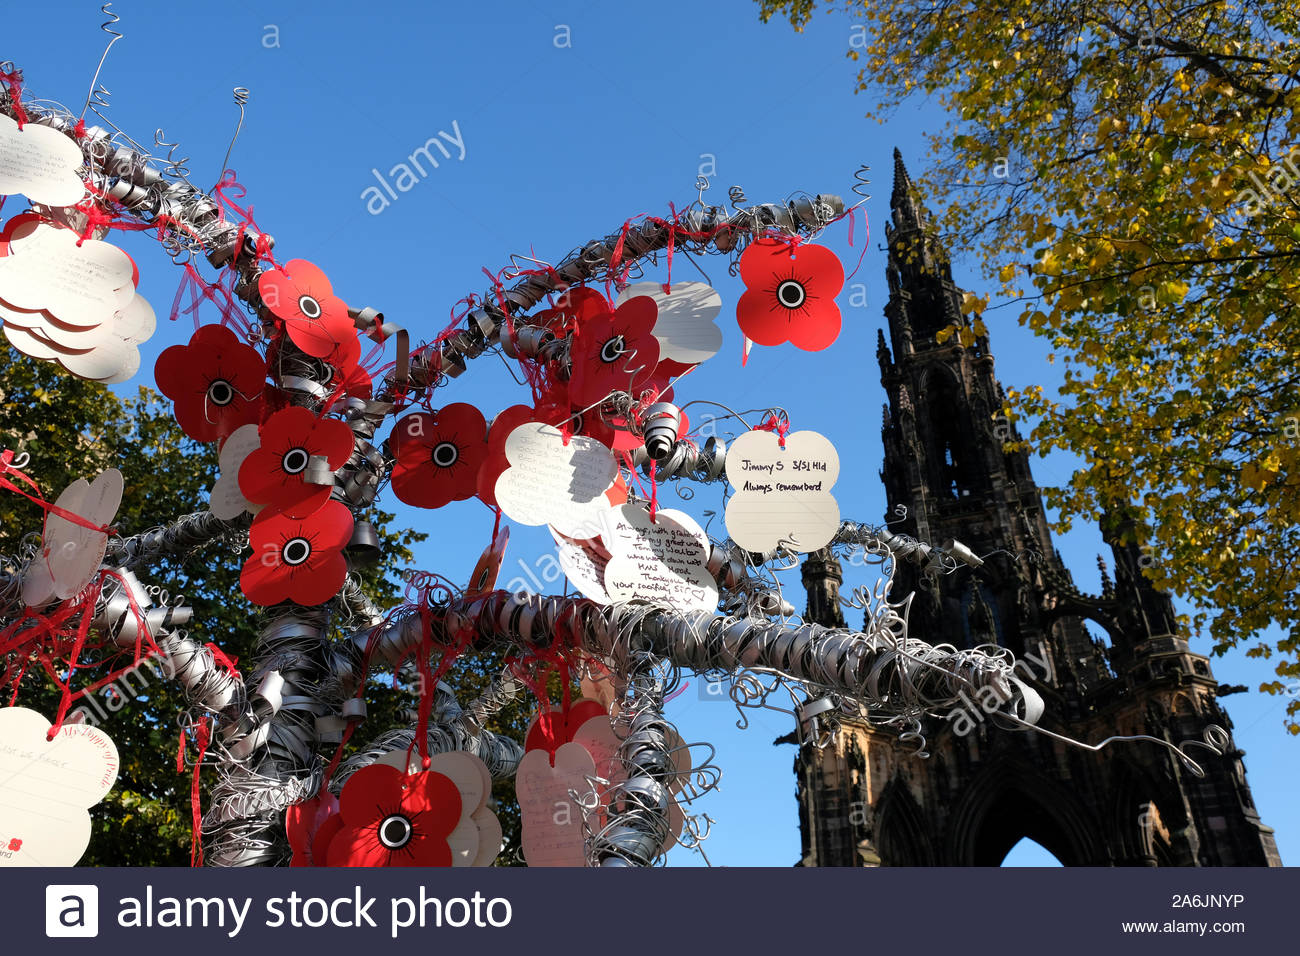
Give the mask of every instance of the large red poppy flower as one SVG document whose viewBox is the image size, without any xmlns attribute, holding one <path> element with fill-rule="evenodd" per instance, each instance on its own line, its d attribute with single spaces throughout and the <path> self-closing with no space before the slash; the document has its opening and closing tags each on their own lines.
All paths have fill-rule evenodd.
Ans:
<svg viewBox="0 0 1300 956">
<path fill-rule="evenodd" d="M 323 271 L 307 260 L 290 260 L 281 270 L 272 270 L 262 273 L 258 280 L 258 292 L 267 308 L 284 322 L 288 336 L 299 349 L 314 357 L 339 359 L 330 363 L 338 367 L 356 361 L 359 351 L 355 328 L 344 301 L 333 294 L 332 285 Z"/>
<path fill-rule="evenodd" d="M 301 803 L 290 806 L 286 812 L 286 832 L 292 853 L 291 866 L 326 866 L 328 844 L 341 827 L 342 821 L 338 811 L 338 799 L 327 791 L 321 796 L 313 797 Z"/>
<path fill-rule="evenodd" d="M 421 413 L 406 416 L 396 423 L 389 442 L 396 461 L 392 475 L 392 487 L 398 499 L 413 506 L 428 508 L 442 507 L 452 501 L 468 499 L 476 493 L 479 470 L 487 455 L 487 424 L 482 414 L 475 406 L 464 403 L 453 403 L 433 414 Z"/>
<path fill-rule="evenodd" d="M 611 315 L 595 319 L 577 328 L 571 341 L 571 372 L 569 384 L 569 399 L 575 407 L 582 408 L 600 401 L 613 390 L 633 392 L 653 377 L 659 361 L 660 345 L 652 333 L 658 311 L 654 299 L 648 296 L 637 296 L 625 302 Z"/>
<path fill-rule="evenodd" d="M 241 426 L 259 422 L 261 410 L 260 398 L 266 380 L 266 365 L 258 351 L 240 341 L 234 332 L 222 325 L 206 325 L 195 331 L 188 344 L 169 347 L 159 356 L 154 370 L 158 388 L 174 402 L 175 417 L 186 434 L 198 441 L 222 441 Z"/>
<path fill-rule="evenodd" d="M 248 455 L 239 469 L 239 489 L 249 501 L 279 509 L 290 517 L 305 517 L 321 506 L 330 496 L 333 486 L 305 481 L 312 456 L 325 456 L 330 471 L 335 471 L 347 461 L 353 450 L 353 434 L 346 424 L 336 420 L 320 418 L 305 408 L 293 406 L 273 414 L 259 429 L 260 447 Z"/>
<path fill-rule="evenodd" d="M 329 501 L 305 519 L 293 519 L 278 511 L 265 510 L 254 521 L 249 532 L 253 553 L 243 566 L 240 582 L 244 594 L 257 605 L 268 606 L 288 600 L 304 606 L 320 605 L 334 596 L 342 585 L 347 573 L 347 564 L 341 552 L 352 536 L 353 518 L 347 507 L 336 501 Z"/>
<path fill-rule="evenodd" d="M 525 405 L 515 405 L 505 409 L 493 419 L 488 435 L 487 452 L 478 470 L 476 489 L 479 498 L 490 507 L 496 507 L 495 488 L 496 481 L 509 466 L 505 451 L 505 443 L 511 431 L 520 425 L 533 420 L 540 420 L 533 409 Z"/>
<path fill-rule="evenodd" d="M 835 341 L 841 329 L 841 314 L 834 300 L 844 284 L 843 267 L 835 254 L 825 247 L 803 244 L 793 247 L 783 242 L 764 240 L 750 244 L 740 258 L 740 272 L 747 289 L 737 304 L 737 321 L 744 335 L 758 345 L 775 346 L 788 341 L 807 352 L 825 349 Z"/>
<path fill-rule="evenodd" d="M 396 768 L 383 764 L 373 764 L 354 773 L 344 786 L 340 799 L 341 830 L 330 841 L 327 858 L 329 866 L 452 866 L 452 853 L 446 839 L 459 824 L 462 808 L 461 795 L 455 783 L 445 775 L 430 771 L 406 775 Z"/>
</svg>

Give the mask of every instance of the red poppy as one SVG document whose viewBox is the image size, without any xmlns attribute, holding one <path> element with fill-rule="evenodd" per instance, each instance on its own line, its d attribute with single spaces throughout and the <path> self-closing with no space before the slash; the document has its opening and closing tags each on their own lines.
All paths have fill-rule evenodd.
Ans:
<svg viewBox="0 0 1300 956">
<path fill-rule="evenodd" d="M 301 803 L 290 806 L 286 812 L 286 833 L 293 854 L 290 866 L 325 866 L 327 845 L 342 824 L 338 812 L 338 799 L 327 791 L 321 796 L 313 797 Z"/>
<path fill-rule="evenodd" d="M 392 487 L 399 500 L 418 507 L 439 508 L 453 501 L 468 499 L 476 493 L 479 470 L 487 455 L 487 424 L 482 414 L 475 406 L 464 403 L 453 403 L 432 414 L 418 413 L 404 417 L 395 424 L 389 443 L 396 460 L 392 475 Z"/>
<path fill-rule="evenodd" d="M 525 405 L 516 405 L 503 410 L 493 419 L 488 435 L 486 456 L 479 468 L 476 486 L 478 497 L 490 507 L 496 507 L 495 490 L 496 481 L 509 465 L 504 449 L 506 440 L 513 429 L 529 421 L 538 420 L 533 409 Z"/>
<path fill-rule="evenodd" d="M 333 294 L 332 285 L 323 271 L 307 260 L 290 260 L 281 270 L 272 270 L 262 273 L 258 280 L 258 292 L 267 308 L 284 322 L 289 338 L 305 353 L 318 358 L 335 357 L 346 360 L 348 351 L 359 352 L 354 323 L 348 314 L 346 303 Z M 348 361 L 331 361 L 335 366 L 346 365 Z"/>
<path fill-rule="evenodd" d="M 638 296 L 626 301 L 611 315 L 595 319 L 578 327 L 571 340 L 571 373 L 569 383 L 569 397 L 574 406 L 582 408 L 603 400 L 610 392 L 618 390 L 633 392 L 652 378 L 659 362 L 660 346 L 652 332 L 658 312 L 654 299 L 648 296 Z"/>
<path fill-rule="evenodd" d="M 738 324 L 746 337 L 758 345 L 775 346 L 788 341 L 803 350 L 815 351 L 827 348 L 839 336 L 842 315 L 834 301 L 844 283 L 843 267 L 835 254 L 825 247 L 805 244 L 794 246 L 784 242 L 765 240 L 751 243 L 740 258 L 740 274 L 747 288 L 737 306 Z"/>
<path fill-rule="evenodd" d="M 347 564 L 341 552 L 352 536 L 353 518 L 346 506 L 336 501 L 329 501 L 307 518 L 296 519 L 270 509 L 263 511 L 254 521 L 250 530 L 250 543 L 254 553 L 243 566 L 240 579 L 242 592 L 255 603 L 264 607 L 289 600 L 304 606 L 320 605 L 334 596 L 342 585 L 347 573 Z"/>
<path fill-rule="evenodd" d="M 556 331 L 583 325 L 595 319 L 606 317 L 613 311 L 604 296 L 594 289 L 586 287 L 575 287 L 567 290 L 557 297 L 555 306 L 537 313 L 533 321 L 539 325 L 544 325 Z"/>
<path fill-rule="evenodd" d="M 460 823 L 462 807 L 461 795 L 455 783 L 445 775 L 430 771 L 408 775 L 387 764 L 373 764 L 354 773 L 344 786 L 340 800 L 341 829 L 330 841 L 327 858 L 329 866 L 452 866 L 452 853 L 446 839 Z"/>
<path fill-rule="evenodd" d="M 169 347 L 157 359 L 154 375 L 159 389 L 174 402 L 175 418 L 187 435 L 201 442 L 222 441 L 241 426 L 259 422 L 266 372 L 265 361 L 255 349 L 242 343 L 230 329 L 220 325 L 205 325 L 195 331 L 188 344 Z"/>
<path fill-rule="evenodd" d="M 273 414 L 259 429 L 260 447 L 246 457 L 239 471 L 239 489 L 249 501 L 279 509 L 290 517 L 300 518 L 311 514 L 330 497 L 334 486 L 313 483 L 306 480 L 312 456 L 323 456 L 331 472 L 341 467 L 353 452 L 353 434 L 346 424 L 332 419 L 319 418 L 304 407 L 293 406 Z"/>
</svg>

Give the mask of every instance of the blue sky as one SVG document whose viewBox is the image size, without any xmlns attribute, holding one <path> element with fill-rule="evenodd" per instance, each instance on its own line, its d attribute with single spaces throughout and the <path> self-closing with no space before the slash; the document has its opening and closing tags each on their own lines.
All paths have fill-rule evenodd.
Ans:
<svg viewBox="0 0 1300 956">
<path fill-rule="evenodd" d="M 191 181 L 201 189 L 215 182 L 237 117 L 230 90 L 249 88 L 248 115 L 230 160 L 280 261 L 306 257 L 321 266 L 350 305 L 375 307 L 419 337 L 436 336 L 459 298 L 487 291 L 483 268 L 497 272 L 515 252 L 555 262 L 577 245 L 617 230 L 627 218 L 691 203 L 697 173 L 711 176 L 707 201 L 723 202 L 728 185 L 741 185 L 751 202 L 780 200 L 797 191 L 850 195 L 854 169 L 872 166 L 871 237 L 862 266 L 841 297 L 845 331 L 826 353 L 758 348 L 742 371 L 739 332 L 728 318 L 741 289 L 719 256 L 700 263 L 724 297 L 725 348 L 678 389 L 682 400 L 715 399 L 739 409 L 784 405 L 796 427 L 820 430 L 838 446 L 842 468 L 836 491 L 845 518 L 877 522 L 884 513 L 875 340 L 885 298 L 883 239 L 894 145 L 917 173 L 926 166 L 924 134 L 943 125 L 937 106 L 917 99 L 882 125 L 863 119 L 867 95 L 854 96 L 856 66 L 846 59 L 851 23 L 840 15 L 819 15 L 805 34 L 758 20 L 756 3 L 737 0 L 643 4 L 387 2 L 371 17 L 355 3 L 180 4 L 126 1 L 114 4 L 125 37 L 110 53 L 100 80 L 112 90 L 111 119 L 142 143 L 160 127 L 190 160 Z M 790 747 L 771 745 L 792 726 L 788 715 L 760 710 L 741 733 L 734 708 L 710 699 L 693 680 L 669 708 L 686 741 L 711 740 L 724 773 L 720 789 L 699 806 L 717 822 L 705 848 L 713 864 L 788 866 L 800 856 Z M 7 8 L 1 55 L 24 67 L 29 92 L 80 109 L 105 40 L 97 4 L 59 3 Z M 1300 854 L 1295 741 L 1282 732 L 1283 701 L 1253 692 L 1227 698 L 1261 817 L 1275 829 L 1284 862 Z M 419 566 L 463 582 L 491 532 L 491 512 L 474 500 L 431 512 L 401 509 L 401 517 L 430 532 Z M 1008 387 L 1056 381 L 1044 347 L 1003 310 L 987 316 L 999 375 Z M 377 216 L 367 209 L 367 187 L 442 130 L 465 145 L 455 147 Z M 527 396 L 496 359 L 482 359 L 447 389 L 445 401 L 474 401 L 489 415 Z M 149 239 L 135 235 L 123 241 L 141 267 L 141 290 L 164 317 L 181 274 Z M 1084 591 L 1100 587 L 1093 557 L 1104 549 L 1094 528 L 1078 527 L 1055 541 Z M 515 528 L 506 566 L 516 575 L 551 549 L 544 529 Z M 1237 656 L 1213 663 L 1220 682 L 1256 685 L 1272 676 L 1269 664 Z M 187 327 L 161 320 L 136 382 L 152 385 L 152 363 L 162 349 L 188 337 Z M 866 240 L 860 223 L 851 248 L 842 222 L 824 238 L 852 271 Z M 1033 465 L 1040 484 L 1064 483 L 1073 463 L 1059 454 Z M 715 485 L 679 505 L 704 522 L 722 494 Z M 992 286 L 957 263 L 957 279 L 976 292 Z M 791 601 L 802 606 L 797 571 L 787 575 Z M 677 850 L 672 865 L 698 865 L 700 857 Z M 699 277 L 680 257 L 673 278 Z"/>
</svg>

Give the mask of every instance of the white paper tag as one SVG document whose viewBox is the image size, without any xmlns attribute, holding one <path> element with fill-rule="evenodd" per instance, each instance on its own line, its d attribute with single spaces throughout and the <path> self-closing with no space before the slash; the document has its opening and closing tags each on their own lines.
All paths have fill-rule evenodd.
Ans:
<svg viewBox="0 0 1300 956">
<path fill-rule="evenodd" d="M 553 426 L 537 422 L 527 422 L 514 429 L 506 440 L 505 452 L 510 465 L 497 480 L 495 492 L 498 503 L 508 517 L 525 525 L 550 525 L 568 537 L 582 539 L 598 535 L 612 506 L 605 495 L 617 476 L 618 468 L 611 451 L 597 440 L 583 436 L 572 436 L 566 446 L 560 431 Z"/>
<path fill-rule="evenodd" d="M 77 524 L 51 512 L 46 519 L 42 549 L 30 566 L 23 580 L 23 600 L 29 606 L 42 606 L 56 599 L 64 600 L 73 597 L 89 584 L 103 559 L 107 544 L 107 534 Z M 123 491 L 123 476 L 117 469 L 107 469 L 91 483 L 81 478 L 68 486 L 55 502 L 57 507 L 81 517 L 93 525 L 110 526 L 120 504 Z"/>
<path fill-rule="evenodd" d="M 527 751 L 521 760 L 516 775 L 516 790 L 522 818 L 522 848 L 524 857 L 530 867 L 585 866 L 585 841 L 582 810 L 569 795 L 570 789 L 581 795 L 592 790 L 588 778 L 595 777 L 595 764 L 587 750 L 577 743 L 568 742 L 557 749 L 553 768 L 545 749 Z"/>
<path fill-rule="evenodd" d="M 699 364 L 716 354 L 723 346 L 723 332 L 714 322 L 721 310 L 721 296 L 713 287 L 701 282 L 684 282 L 671 284 L 671 293 L 665 293 L 661 283 L 644 282 L 632 284 L 618 296 L 618 305 L 635 296 L 646 295 L 654 299 L 658 308 L 658 315 L 653 331 L 661 346 L 661 359 L 668 359 L 684 364 Z"/>
<path fill-rule="evenodd" d="M 40 713 L 21 707 L 0 708 L 0 866 L 74 866 L 84 853 L 91 837 L 91 820 L 88 810 L 110 792 L 119 771 L 118 749 L 102 729 L 83 724 L 64 724 L 51 742 L 46 739 L 51 724 Z"/>
<path fill-rule="evenodd" d="M 69 326 L 92 327 L 110 321 L 115 313 L 127 306 L 135 294 L 133 282 L 134 266 L 124 251 L 107 242 L 87 238 L 79 248 L 73 231 L 42 222 L 31 221 L 17 226 L 10 236 L 9 254 L 0 258 L 0 299 L 20 309 L 42 309 Z"/>
<path fill-rule="evenodd" d="M 608 557 L 600 552 L 561 535 L 552 528 L 551 532 L 556 544 L 559 563 L 568 579 L 584 596 L 606 606 L 612 602 L 604 586 L 604 574 Z"/>
<path fill-rule="evenodd" d="M 245 458 L 260 446 L 259 428 L 258 424 L 247 424 L 232 432 L 221 447 L 219 458 L 219 476 L 210 493 L 210 512 L 216 517 L 223 520 L 232 520 L 247 511 L 255 516 L 266 506 L 249 502 L 240 489 L 238 479 L 239 471 Z"/>
<path fill-rule="evenodd" d="M 800 431 L 787 435 L 783 450 L 775 433 L 756 430 L 740 435 L 726 452 L 726 475 L 736 491 L 728 503 L 724 517 L 730 537 L 745 550 L 764 554 L 781 544 L 799 553 L 813 552 L 829 543 L 840 526 L 839 505 L 830 490 L 838 478 L 839 458 L 830 440 L 813 431 Z"/>
<path fill-rule="evenodd" d="M 78 203 L 86 193 L 85 185 L 76 171 L 84 163 L 81 150 L 72 139 L 53 129 L 29 122 L 20 130 L 16 121 L 0 113 L 0 195 L 22 194 L 34 202 L 52 206 L 68 206 Z"/>
<path fill-rule="evenodd" d="M 653 523 L 644 505 L 629 503 L 614 511 L 614 524 L 602 538 L 611 555 L 604 574 L 605 588 L 613 602 L 643 600 L 669 604 L 679 610 L 713 610 L 718 602 L 718 587 L 706 568 L 710 547 L 706 534 L 692 518 L 683 512 L 667 509 L 658 510 Z"/>
</svg>

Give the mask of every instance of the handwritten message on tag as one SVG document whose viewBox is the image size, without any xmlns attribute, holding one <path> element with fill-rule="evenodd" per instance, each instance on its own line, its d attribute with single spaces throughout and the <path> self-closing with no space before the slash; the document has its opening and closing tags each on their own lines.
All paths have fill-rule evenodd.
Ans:
<svg viewBox="0 0 1300 956">
<path fill-rule="evenodd" d="M 73 140 L 55 130 L 38 124 L 28 123 L 20 130 L 16 121 L 0 113 L 0 195 L 22 194 L 34 202 L 52 206 L 68 206 L 79 202 L 85 194 L 85 186 L 76 171 L 83 163 L 82 151 Z"/>
<path fill-rule="evenodd" d="M 830 441 L 816 432 L 802 431 L 789 434 L 782 449 L 777 434 L 756 429 L 738 437 L 728 450 L 725 467 L 727 478 L 736 491 L 728 503 L 725 518 L 728 532 L 734 541 L 748 551 L 763 553 L 782 545 L 802 554 L 826 546 L 839 528 L 840 509 L 831 489 L 839 476 L 839 456 Z"/>
<path fill-rule="evenodd" d="M 30 217 L 18 217 L 22 222 L 6 224 L 5 237 L 9 243 L 9 254 L 0 258 L 0 298 L 10 305 L 22 309 L 46 311 L 57 320 L 71 326 L 92 327 L 107 322 L 119 311 L 127 306 L 135 293 L 133 264 L 124 251 L 102 240 L 87 239 L 79 247 L 77 233 Z"/>
<path fill-rule="evenodd" d="M 605 495 L 619 472 L 611 451 L 597 440 L 583 436 L 571 436 L 566 446 L 560 431 L 553 426 L 537 422 L 527 422 L 514 429 L 506 440 L 505 453 L 510 465 L 497 480 L 495 491 L 498 504 L 511 519 L 527 525 L 549 525 L 570 538 L 589 538 L 597 534 L 611 505 Z"/>
<path fill-rule="evenodd" d="M 21 707 L 0 708 L 0 866 L 72 866 L 82 857 L 91 837 L 91 819 L 87 811 L 109 793 L 118 774 L 119 760 L 115 744 L 101 729 L 85 725 L 64 725 L 50 742 L 46 738 L 51 725 L 40 713 Z"/>
<path fill-rule="evenodd" d="M 607 606 L 611 601 L 604 584 L 608 556 L 585 543 L 568 539 L 551 528 L 556 545 L 559 563 L 567 578 L 582 595 Z"/>
<path fill-rule="evenodd" d="M 691 517 L 683 512 L 665 509 L 657 511 L 654 522 L 643 505 L 625 504 L 614 512 L 612 526 L 602 537 L 611 555 L 604 574 L 605 588 L 613 602 L 644 600 L 671 604 L 681 610 L 710 610 L 716 607 L 718 599 L 717 586 L 706 568 L 710 546 L 706 534 Z"/>
<path fill-rule="evenodd" d="M 581 745 L 569 741 L 557 749 L 553 767 L 546 749 L 529 750 L 521 760 L 516 775 L 516 790 L 521 811 L 523 856 L 530 867 L 585 867 L 585 841 L 582 810 L 569 795 L 570 789 L 581 795 L 592 789 L 588 779 L 595 776 L 595 764 L 592 757 Z"/>
<path fill-rule="evenodd" d="M 260 447 L 259 426 L 255 424 L 247 424 L 235 430 L 226 440 L 219 453 L 219 476 L 210 493 L 210 512 L 216 517 L 223 520 L 234 519 L 246 511 L 256 515 L 266 506 L 252 503 L 243 495 L 238 482 L 238 474 L 244 460 L 254 451 Z"/>
</svg>

